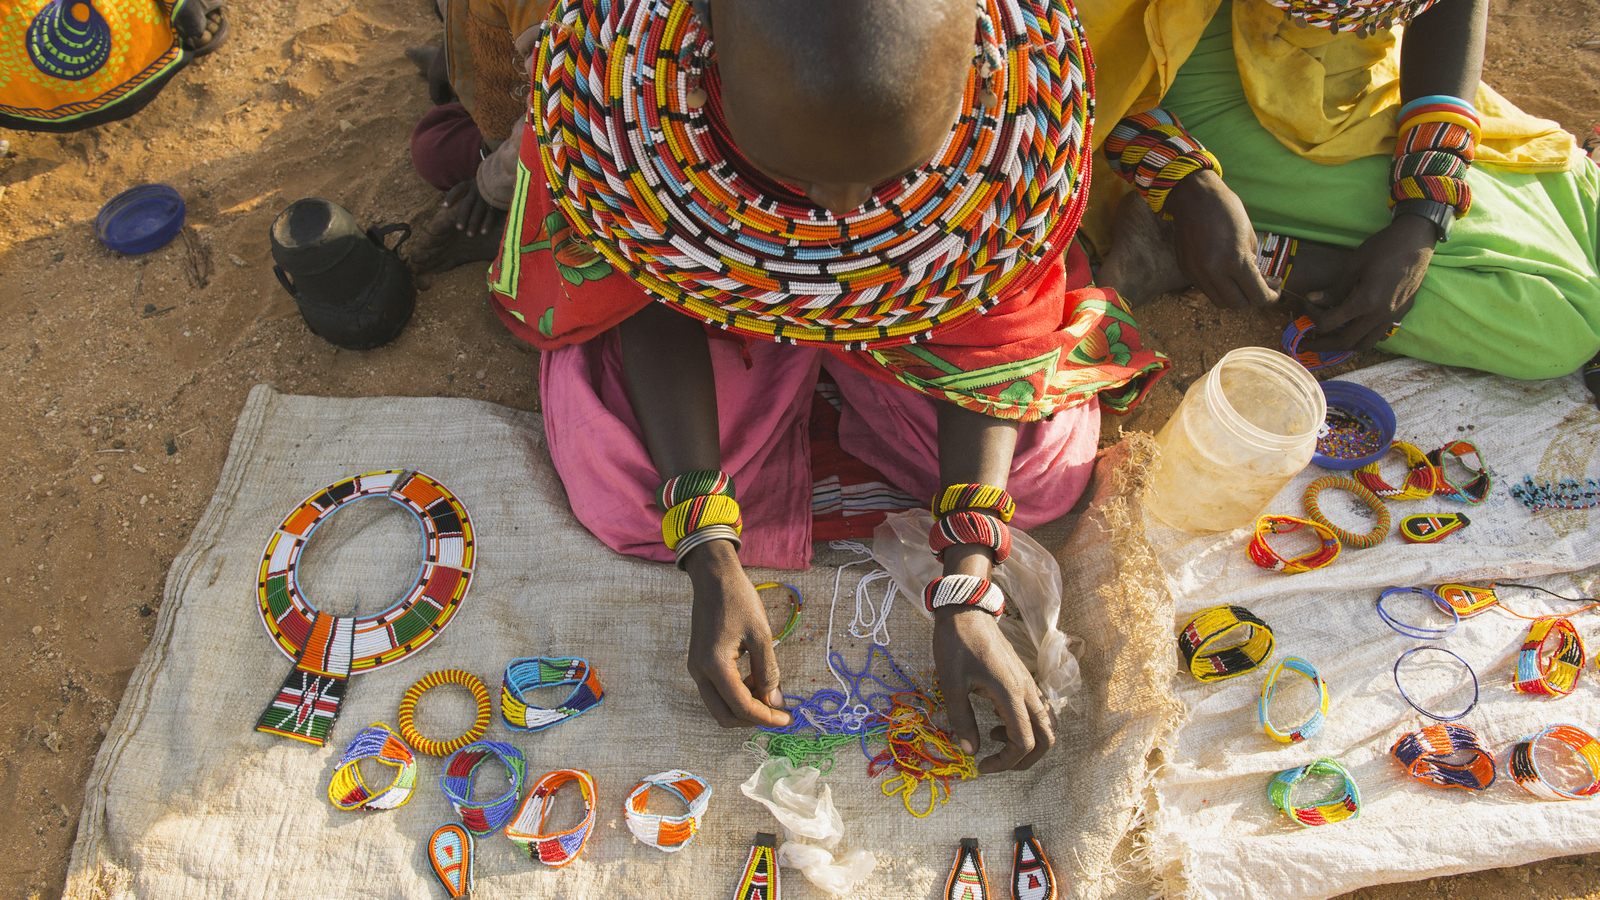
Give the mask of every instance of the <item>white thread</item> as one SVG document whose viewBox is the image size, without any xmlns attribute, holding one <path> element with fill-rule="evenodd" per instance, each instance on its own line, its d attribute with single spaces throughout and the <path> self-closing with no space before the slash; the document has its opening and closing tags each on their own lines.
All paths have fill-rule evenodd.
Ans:
<svg viewBox="0 0 1600 900">
<path fill-rule="evenodd" d="M 856 588 L 856 612 L 847 633 L 855 637 L 869 640 L 886 647 L 890 642 L 888 618 L 898 588 L 891 573 L 883 569 L 878 569 L 862 577 Z M 888 582 L 884 597 L 875 605 L 870 596 L 869 588 L 872 583 L 881 580 Z"/>
</svg>

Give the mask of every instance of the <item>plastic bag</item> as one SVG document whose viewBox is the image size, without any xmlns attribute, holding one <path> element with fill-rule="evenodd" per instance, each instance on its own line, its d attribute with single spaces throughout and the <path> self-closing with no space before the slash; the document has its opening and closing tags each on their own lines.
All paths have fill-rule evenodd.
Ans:
<svg viewBox="0 0 1600 900">
<path fill-rule="evenodd" d="M 821 771 L 810 765 L 797 769 L 786 758 L 776 757 L 765 760 L 741 787 L 742 793 L 769 809 L 783 828 L 786 841 L 776 853 L 779 865 L 797 869 L 817 887 L 834 895 L 843 895 L 871 873 L 877 864 L 875 856 L 868 851 L 858 851 L 837 859 L 831 851 L 843 837 L 843 821 L 832 800 L 831 787 L 820 783 Z"/>
<path fill-rule="evenodd" d="M 1062 634 L 1056 627 L 1061 607 L 1062 579 L 1060 568 L 1053 556 L 1021 529 L 1012 529 L 1012 551 L 1005 564 L 994 568 L 991 578 L 1006 594 L 1006 611 L 998 625 L 1035 678 L 1043 698 L 1053 711 L 1059 713 L 1083 686 L 1075 650 L 1082 640 Z M 873 558 L 890 572 L 905 601 L 929 617 L 921 596 L 928 583 L 943 574 L 942 566 L 929 550 L 928 536 L 935 519 L 925 507 L 890 514 L 874 531 Z"/>
</svg>

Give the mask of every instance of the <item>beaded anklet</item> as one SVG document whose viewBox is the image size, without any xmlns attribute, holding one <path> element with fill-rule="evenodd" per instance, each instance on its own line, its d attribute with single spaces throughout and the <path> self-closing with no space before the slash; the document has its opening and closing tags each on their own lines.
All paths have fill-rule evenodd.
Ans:
<svg viewBox="0 0 1600 900">
<path fill-rule="evenodd" d="M 1014 828 L 1014 849 L 1012 895 L 1013 900 L 1056 900 L 1057 894 L 1056 880 L 1051 866 L 1034 834 L 1033 825 L 1025 825 Z"/>
<path fill-rule="evenodd" d="M 1376 602 L 1376 609 L 1379 616 L 1391 629 L 1404 636 L 1422 640 L 1439 640 L 1451 634 L 1460 624 L 1460 614 L 1437 594 L 1424 588 L 1414 587 L 1397 587 L 1384 590 Z M 1390 596 L 1407 593 L 1419 595 L 1433 602 L 1437 607 L 1451 614 L 1453 620 L 1450 626 L 1441 628 L 1432 628 L 1400 622 L 1383 605 Z"/>
<path fill-rule="evenodd" d="M 1553 617 L 1534 621 L 1517 657 L 1517 670 L 1512 686 L 1517 692 L 1549 696 L 1564 696 L 1572 693 L 1586 662 L 1586 652 L 1581 638 L 1568 618 Z M 1558 650 L 1547 660 L 1541 660 L 1542 648 L 1553 630 L 1561 641 Z"/>
<path fill-rule="evenodd" d="M 483 737 L 486 733 L 492 711 L 488 690 L 482 681 L 472 674 L 462 670 L 441 670 L 425 676 L 409 688 L 403 696 L 399 710 L 399 733 L 416 751 L 433 756 L 447 756 Z M 465 733 L 449 741 L 435 741 L 422 737 L 415 727 L 414 721 L 415 707 L 422 694 L 443 684 L 455 684 L 465 687 L 472 693 L 476 706 L 475 722 Z"/>
<path fill-rule="evenodd" d="M 1430 544 L 1439 542 L 1449 535 L 1470 525 L 1471 521 L 1464 514 L 1452 513 L 1443 514 L 1424 514 L 1405 516 L 1400 520 L 1399 529 L 1401 536 L 1406 542 L 1416 544 Z"/>
<path fill-rule="evenodd" d="M 1263 621 L 1243 607 L 1223 605 L 1205 609 L 1195 614 L 1180 632 L 1178 639 L 1180 652 L 1190 673 L 1203 683 L 1236 676 L 1255 669 L 1272 656 L 1274 644 L 1273 632 Z M 1250 631 L 1243 642 L 1227 648 L 1215 649 L 1225 635 L 1242 624 Z"/>
<path fill-rule="evenodd" d="M 1267 515 L 1257 519 L 1254 536 L 1247 547 L 1247 552 L 1252 561 L 1261 568 L 1279 571 L 1285 574 L 1296 574 L 1324 567 L 1332 563 L 1341 553 L 1341 543 L 1330 526 L 1314 521 L 1293 517 Z M 1285 559 L 1270 547 L 1266 539 L 1268 534 L 1287 534 L 1302 527 L 1311 527 L 1321 538 L 1321 547 L 1290 559 Z"/>
<path fill-rule="evenodd" d="M 777 582 L 768 582 L 753 586 L 757 592 L 773 588 L 784 588 L 789 592 L 792 600 L 792 607 L 791 612 L 783 629 L 773 638 L 773 645 L 776 646 L 793 632 L 800 618 L 803 607 L 803 597 L 797 588 L 791 585 Z"/>
<path fill-rule="evenodd" d="M 1004 488 L 982 484 L 954 484 L 946 487 L 931 505 L 931 510 L 937 518 L 962 510 L 992 511 L 1003 522 L 1009 522 L 1015 511 L 1015 501 Z"/>
<path fill-rule="evenodd" d="M 1336 823 L 1359 816 L 1361 802 L 1359 790 L 1349 771 L 1333 759 L 1321 758 L 1312 763 L 1283 771 L 1274 776 L 1268 787 L 1269 798 L 1275 807 L 1301 824 L 1308 827 Z M 1335 775 L 1343 780 L 1341 792 L 1329 796 L 1310 806 L 1297 806 L 1292 803 L 1293 788 L 1309 775 Z"/>
<path fill-rule="evenodd" d="M 1305 490 L 1304 502 L 1308 518 L 1330 528 L 1344 546 L 1354 549 L 1366 549 L 1375 546 L 1386 537 L 1391 526 L 1391 516 L 1385 504 L 1374 494 L 1358 482 L 1347 476 L 1330 476 L 1320 477 L 1309 484 Z M 1367 505 L 1378 517 L 1378 524 L 1366 535 L 1357 535 L 1339 528 L 1331 523 L 1320 511 L 1317 498 L 1321 491 L 1329 488 L 1347 491 Z"/>
<path fill-rule="evenodd" d="M 1288 656 L 1273 667 L 1264 683 L 1258 705 L 1258 722 L 1268 736 L 1281 743 L 1296 743 L 1314 736 L 1324 725 L 1329 704 L 1329 695 L 1326 683 L 1310 663 L 1298 657 Z M 1289 731 L 1283 731 L 1274 726 L 1269 715 L 1270 706 L 1277 692 L 1279 677 L 1286 668 L 1306 677 L 1316 686 L 1319 696 L 1319 707 L 1303 724 Z"/>
<path fill-rule="evenodd" d="M 680 851 L 691 842 L 699 829 L 701 817 L 705 814 L 712 790 L 704 780 L 680 769 L 655 774 L 639 782 L 624 801 L 624 814 L 627 825 L 636 838 L 650 846 L 668 853 Z M 645 812 L 648 794 L 653 786 L 677 797 L 688 807 L 685 814 L 674 816 L 663 816 Z"/>
<path fill-rule="evenodd" d="M 929 583 L 924 591 L 925 608 L 930 612 L 946 606 L 973 606 L 999 618 L 1004 613 L 1005 599 L 1000 588 L 988 580 L 965 574 L 943 575 Z"/>
<path fill-rule="evenodd" d="M 508 729 L 519 731 L 540 731 L 576 716 L 600 704 L 605 694 L 597 673 L 583 658 L 513 658 L 504 672 L 501 700 L 502 720 Z M 576 685 L 570 695 L 555 708 L 549 709 L 530 704 L 525 695 L 532 690 L 569 684 Z"/>
<path fill-rule="evenodd" d="M 1393 668 L 1393 679 L 1402 698 L 1417 712 L 1437 721 L 1452 722 L 1462 719 L 1474 709 L 1479 699 L 1479 683 L 1473 668 L 1458 654 L 1444 648 L 1435 646 L 1419 646 L 1406 651 L 1400 655 Z M 1449 655 L 1462 665 L 1471 679 L 1473 687 L 1473 698 L 1461 712 L 1449 715 L 1437 713 L 1423 707 L 1413 700 L 1405 690 L 1400 680 L 1400 668 L 1404 661 L 1413 655 L 1425 651 L 1432 651 Z"/>
<path fill-rule="evenodd" d="M 1260 241 L 1255 265 L 1264 278 L 1277 278 L 1280 284 L 1286 280 L 1291 270 L 1298 248 L 1298 239 L 1271 232 L 1264 232 Z"/>
<path fill-rule="evenodd" d="M 1481 745 L 1478 734 L 1472 728 L 1450 724 L 1434 724 L 1417 731 L 1402 735 L 1391 748 L 1391 753 L 1414 779 L 1441 787 L 1480 791 L 1487 789 L 1496 780 L 1497 772 L 1493 758 Z M 1468 758 L 1461 762 L 1463 754 Z"/>
<path fill-rule="evenodd" d="M 776 834 L 762 832 L 757 834 L 750 850 L 744 870 L 734 896 L 735 900 L 777 900 L 781 897 L 780 874 L 775 855 Z"/>
<path fill-rule="evenodd" d="M 466 829 L 474 835 L 483 836 L 497 831 L 515 814 L 526 771 L 526 764 L 522 753 L 513 746 L 500 742 L 485 740 L 469 744 L 453 753 L 446 761 L 440 777 L 440 788 L 460 817 Z M 497 760 L 505 767 L 509 782 L 508 790 L 492 800 L 476 802 L 473 798 L 479 768 L 490 760 Z"/>
<path fill-rule="evenodd" d="M 1532 512 L 1549 508 L 1575 510 L 1593 508 L 1600 505 L 1600 482 L 1588 477 L 1581 484 L 1577 479 L 1569 478 L 1553 483 L 1548 481 L 1537 485 L 1530 476 L 1525 475 L 1522 483 L 1510 487 L 1510 494 Z"/>
<path fill-rule="evenodd" d="M 1353 477 L 1377 496 L 1386 500 L 1413 500 L 1424 499 L 1434 494 L 1437 486 L 1433 467 L 1422 450 L 1414 445 L 1403 441 L 1393 441 L 1389 451 L 1400 450 L 1407 458 L 1408 470 L 1400 488 L 1393 487 L 1381 477 L 1379 466 L 1381 459 L 1354 471 Z"/>
<path fill-rule="evenodd" d="M 719 525 L 731 527 L 736 534 L 742 533 L 742 517 L 738 503 L 731 497 L 715 494 L 695 497 L 682 501 L 670 508 L 663 518 L 661 525 L 663 540 L 668 549 L 676 549 L 685 537 L 705 527 Z"/>
<path fill-rule="evenodd" d="M 1460 439 L 1426 454 L 1430 464 L 1434 467 L 1437 484 L 1437 493 L 1449 499 L 1476 505 L 1486 501 L 1492 488 L 1492 477 L 1481 453 L 1474 444 Z M 1443 463 L 1443 454 L 1449 454 L 1464 466 L 1466 462 L 1461 458 L 1470 454 L 1477 457 L 1479 465 L 1475 472 L 1473 479 L 1465 484 L 1458 484 L 1449 478 Z"/>
<path fill-rule="evenodd" d="M 361 730 L 346 747 L 331 777 L 327 791 L 330 802 L 341 810 L 388 810 L 404 805 L 412 795 L 417 777 L 415 756 L 398 735 L 382 723 L 376 723 Z M 359 769 L 359 761 L 371 758 L 398 770 L 389 787 L 374 795 L 364 782 Z"/>
<path fill-rule="evenodd" d="M 432 869 L 449 894 L 451 900 L 459 900 L 470 897 L 474 884 L 475 848 L 473 837 L 464 827 L 456 823 L 447 823 L 438 827 L 430 837 L 428 844 L 429 857 Z"/>
<path fill-rule="evenodd" d="M 585 770 L 563 769 L 544 774 L 535 784 L 512 819 L 506 826 L 506 837 L 526 850 L 532 860 L 557 868 L 567 865 L 580 855 L 592 830 L 596 812 L 596 787 L 592 776 Z M 585 816 L 577 826 L 558 833 L 545 833 L 546 822 L 556 794 L 563 785 L 576 781 L 585 807 Z"/>
<path fill-rule="evenodd" d="M 716 470 L 696 470 L 669 479 L 658 488 L 655 497 L 656 506 L 664 513 L 683 502 L 696 497 L 715 495 L 725 496 L 731 499 L 736 496 L 734 480 L 727 473 Z"/>
<path fill-rule="evenodd" d="M 1548 800 L 1569 800 L 1588 799 L 1600 792 L 1600 740 L 1579 726 L 1561 723 L 1548 726 L 1536 734 L 1525 738 L 1513 745 L 1508 758 L 1510 772 L 1516 783 L 1533 795 Z M 1591 774 L 1590 783 L 1576 790 L 1570 791 L 1557 787 L 1544 779 L 1533 751 L 1535 744 L 1546 737 L 1573 749 L 1585 762 Z"/>
<path fill-rule="evenodd" d="M 945 550 L 954 545 L 976 544 L 988 547 L 994 552 L 993 565 L 1001 565 L 1010 555 L 1012 544 L 1009 526 L 994 515 L 973 510 L 950 513 L 938 519 L 930 531 L 929 538 L 930 549 L 940 562 L 944 561 Z"/>
<path fill-rule="evenodd" d="M 956 857 L 947 881 L 946 889 L 942 895 L 945 900 L 988 900 L 989 890 L 977 838 L 961 838 Z"/>
<path fill-rule="evenodd" d="M 1299 361 L 1307 370 L 1314 370 L 1338 364 L 1349 358 L 1352 354 L 1348 350 L 1325 355 L 1316 351 L 1302 351 L 1298 349 L 1301 342 L 1308 333 L 1316 328 L 1314 321 L 1309 316 L 1299 316 L 1287 327 L 1282 337 L 1282 346 L 1285 353 Z"/>
</svg>

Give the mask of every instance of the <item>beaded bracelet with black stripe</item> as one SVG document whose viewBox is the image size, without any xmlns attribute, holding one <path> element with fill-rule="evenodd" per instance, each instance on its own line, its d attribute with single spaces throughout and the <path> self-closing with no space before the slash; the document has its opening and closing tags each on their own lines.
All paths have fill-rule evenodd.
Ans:
<svg viewBox="0 0 1600 900">
<path fill-rule="evenodd" d="M 1475 505 L 1483 502 L 1487 499 L 1492 488 L 1492 477 L 1480 451 L 1472 442 L 1458 439 L 1425 455 L 1434 470 L 1436 493 L 1446 498 Z M 1477 457 L 1479 465 L 1472 480 L 1464 484 L 1458 484 L 1449 478 L 1443 464 L 1443 457 L 1447 452 L 1465 466 L 1464 456 L 1472 455 Z"/>
<path fill-rule="evenodd" d="M 700 496 L 717 495 L 735 498 L 735 485 L 731 476 L 724 472 L 716 470 L 696 470 L 668 479 L 658 489 L 655 496 L 656 507 L 664 512 L 685 501 Z"/>
<path fill-rule="evenodd" d="M 937 559 L 943 563 L 945 550 L 954 545 L 975 544 L 986 546 L 993 551 L 995 566 L 1003 563 L 1010 555 L 1012 544 L 1009 526 L 994 515 L 974 510 L 951 513 L 938 519 L 930 531 L 929 540 L 930 547 Z"/>
<path fill-rule="evenodd" d="M 695 497 L 682 501 L 670 508 L 663 518 L 661 527 L 663 540 L 668 549 L 676 550 L 679 544 L 686 536 L 707 526 L 722 525 L 730 527 L 737 534 L 742 533 L 742 517 L 738 503 L 731 497 L 713 494 Z"/>
<path fill-rule="evenodd" d="M 925 607 L 930 613 L 944 606 L 973 606 L 998 617 L 1004 613 L 1004 596 L 999 587 L 986 579 L 964 574 L 943 575 L 931 581 L 924 590 Z"/>
<path fill-rule="evenodd" d="M 1427 456 L 1418 446 L 1402 441 L 1393 441 L 1388 452 L 1398 450 L 1406 456 L 1408 470 L 1400 488 L 1393 487 L 1381 477 L 1380 468 L 1381 458 L 1355 471 L 1353 477 L 1380 498 L 1387 500 L 1413 500 L 1424 499 L 1433 495 L 1437 488 L 1435 471 Z"/>
<path fill-rule="evenodd" d="M 1168 219 L 1164 207 L 1171 190 L 1185 177 L 1202 169 L 1210 169 L 1221 175 L 1222 169 L 1218 159 L 1184 129 L 1179 119 L 1167 110 L 1158 108 L 1124 117 L 1111 131 L 1103 148 L 1110 169 L 1137 190 L 1154 212 Z"/>
<path fill-rule="evenodd" d="M 982 484 L 955 484 L 946 487 L 931 505 L 931 510 L 937 518 L 962 510 L 976 510 L 993 512 L 1004 522 L 1009 522 L 1014 514 L 1016 506 L 1013 498 L 1004 488 Z"/>
<path fill-rule="evenodd" d="M 1600 740 L 1586 730 L 1576 725 L 1560 723 L 1548 726 L 1536 734 L 1524 738 L 1514 744 L 1508 755 L 1508 762 L 1511 775 L 1518 785 L 1539 798 L 1551 800 L 1573 800 L 1589 798 L 1600 792 Z M 1557 787 L 1543 778 L 1534 751 L 1535 744 L 1546 738 L 1565 744 L 1583 759 L 1589 770 L 1591 778 L 1586 786 L 1571 791 Z"/>
<path fill-rule="evenodd" d="M 1420 781 L 1442 787 L 1451 787 L 1474 791 L 1486 790 L 1496 780 L 1497 772 L 1493 758 L 1481 744 L 1477 733 L 1469 727 L 1445 723 L 1437 723 L 1401 736 L 1391 748 L 1391 754 L 1406 767 L 1410 775 Z"/>
<path fill-rule="evenodd" d="M 1512 686 L 1517 692 L 1549 696 L 1564 696 L 1573 693 L 1579 676 L 1586 664 L 1586 652 L 1581 638 L 1570 621 L 1563 616 L 1535 620 L 1517 656 L 1516 673 Z M 1541 649 L 1553 630 L 1561 643 L 1555 653 L 1544 659 Z"/>
<path fill-rule="evenodd" d="M 1202 610 L 1194 615 L 1180 632 L 1178 639 L 1180 652 L 1190 673 L 1200 681 L 1214 681 L 1236 676 L 1255 669 L 1272 656 L 1274 643 L 1272 630 L 1249 610 L 1239 606 L 1222 605 Z M 1250 631 L 1242 643 L 1220 649 L 1214 649 L 1225 635 L 1243 624 Z"/>
</svg>

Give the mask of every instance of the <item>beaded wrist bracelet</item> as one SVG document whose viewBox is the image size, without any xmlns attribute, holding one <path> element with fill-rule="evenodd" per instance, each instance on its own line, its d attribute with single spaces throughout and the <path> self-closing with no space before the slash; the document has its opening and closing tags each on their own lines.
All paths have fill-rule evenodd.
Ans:
<svg viewBox="0 0 1600 900">
<path fill-rule="evenodd" d="M 675 548 L 675 564 L 680 571 L 686 570 L 687 558 L 691 551 L 705 544 L 718 540 L 726 540 L 732 544 L 736 552 L 742 548 L 740 532 L 733 527 L 724 525 L 705 525 L 691 532 L 681 539 Z"/>
<path fill-rule="evenodd" d="M 714 494 L 691 498 L 674 505 L 664 516 L 661 524 L 663 540 L 668 549 L 675 550 L 686 536 L 707 526 L 720 525 L 731 527 L 736 535 L 742 532 L 742 518 L 738 503 L 731 497 Z"/>
<path fill-rule="evenodd" d="M 1459 440 L 1427 453 L 1427 458 L 1435 473 L 1437 493 L 1446 498 L 1476 505 L 1486 501 L 1492 488 L 1492 478 L 1480 451 L 1471 441 Z M 1479 467 L 1475 470 L 1468 469 L 1475 472 L 1473 479 L 1464 484 L 1458 484 L 1450 478 L 1443 464 L 1444 454 L 1449 454 L 1466 467 L 1463 456 L 1472 455 L 1477 457 Z"/>
<path fill-rule="evenodd" d="M 525 759 L 520 751 L 507 743 L 485 740 L 469 744 L 454 753 L 447 759 L 440 777 L 440 787 L 460 817 L 465 828 L 474 835 L 483 836 L 497 831 L 515 814 L 526 770 Z M 509 783 L 508 790 L 491 800 L 479 801 L 472 799 L 480 766 L 491 760 L 497 760 L 505 767 Z"/>
<path fill-rule="evenodd" d="M 792 607 L 790 615 L 783 629 L 773 639 L 773 646 L 777 645 L 794 631 L 803 610 L 803 598 L 798 589 L 792 585 L 775 582 L 769 582 L 753 586 L 758 593 L 764 590 L 781 587 L 788 591 L 792 600 Z"/>
<path fill-rule="evenodd" d="M 1400 655 L 1393 668 L 1393 679 L 1402 698 L 1415 710 L 1421 714 L 1440 722 L 1453 722 L 1462 719 L 1473 710 L 1479 699 L 1479 685 L 1475 672 L 1463 658 L 1451 651 L 1438 646 L 1420 646 L 1408 650 Z M 1400 681 L 1400 666 L 1411 656 L 1422 651 L 1432 651 L 1450 656 L 1460 663 L 1472 680 L 1473 698 L 1463 710 L 1458 713 L 1447 715 L 1434 712 L 1420 705 L 1409 696 Z"/>
<path fill-rule="evenodd" d="M 1361 802 L 1359 790 L 1350 773 L 1339 763 L 1326 757 L 1309 764 L 1289 769 L 1277 774 L 1269 784 L 1268 793 L 1271 802 L 1282 812 L 1307 827 L 1341 822 L 1359 816 Z M 1342 779 L 1342 790 L 1308 806 L 1297 806 L 1292 803 L 1293 788 L 1309 775 L 1334 775 Z"/>
<path fill-rule="evenodd" d="M 930 547 L 937 559 L 943 563 L 945 550 L 954 545 L 976 544 L 988 547 L 993 551 L 995 566 L 1003 563 L 1010 555 L 1012 544 L 1009 526 L 994 515 L 974 510 L 967 510 L 946 515 L 938 519 L 930 531 L 929 540 Z"/>
<path fill-rule="evenodd" d="M 1284 353 L 1296 359 L 1308 370 L 1314 370 L 1338 364 L 1349 358 L 1352 354 L 1348 350 L 1325 355 L 1316 351 L 1300 351 L 1299 346 L 1304 337 L 1317 326 L 1309 316 L 1300 316 L 1288 325 L 1282 337 L 1282 345 Z"/>
<path fill-rule="evenodd" d="M 1405 106 L 1399 116 L 1397 141 L 1391 165 L 1390 207 L 1406 199 L 1428 199 L 1454 206 L 1458 219 L 1471 209 L 1471 190 L 1465 178 L 1475 157 L 1475 148 L 1481 129 L 1476 109 L 1458 98 L 1436 97 L 1442 101 Z"/>
<path fill-rule="evenodd" d="M 1586 652 L 1582 641 L 1575 628 L 1566 617 L 1540 619 L 1534 621 L 1517 657 L 1517 672 L 1512 687 L 1518 692 L 1549 696 L 1564 696 L 1572 693 L 1586 662 Z M 1547 659 L 1542 659 L 1542 648 L 1553 630 L 1560 641 L 1557 651 Z"/>
<path fill-rule="evenodd" d="M 1289 656 L 1277 663 L 1270 672 L 1263 686 L 1258 705 L 1258 722 L 1267 735 L 1282 743 L 1293 743 L 1302 741 L 1314 736 L 1324 726 L 1329 705 L 1329 693 L 1325 682 L 1310 663 L 1298 657 Z M 1319 692 L 1319 708 L 1301 725 L 1288 731 L 1283 731 L 1274 726 L 1270 717 L 1270 706 L 1277 692 L 1279 677 L 1286 668 L 1311 680 Z"/>
<path fill-rule="evenodd" d="M 1264 232 L 1259 243 L 1256 267 L 1264 278 L 1277 278 L 1280 284 L 1288 278 L 1298 249 L 1298 241 L 1294 238 L 1271 232 Z"/>
<path fill-rule="evenodd" d="M 433 756 L 446 756 L 482 738 L 486 733 L 492 713 L 488 690 L 481 680 L 471 673 L 461 670 L 442 670 L 426 675 L 405 692 L 399 708 L 399 734 L 418 752 Z M 450 741 L 436 741 L 424 738 L 417 732 L 414 722 L 415 706 L 423 693 L 443 684 L 456 684 L 465 687 L 472 693 L 476 706 L 475 722 L 465 733 Z"/>
<path fill-rule="evenodd" d="M 951 513 L 963 510 L 984 510 L 995 513 L 1002 522 L 1009 522 L 1015 511 L 1015 501 L 1005 489 L 996 486 L 981 484 L 954 484 L 946 487 L 931 505 L 931 510 L 936 517 L 943 517 Z"/>
<path fill-rule="evenodd" d="M 625 820 L 630 830 L 640 841 L 665 852 L 676 852 L 687 846 L 699 830 L 701 817 L 705 814 L 712 790 L 704 780 L 688 772 L 675 770 L 657 774 L 639 782 L 630 793 L 624 803 Z M 679 798 L 687 807 L 686 814 L 675 816 L 662 816 L 645 812 L 648 794 L 652 787 L 663 790 Z"/>
<path fill-rule="evenodd" d="M 556 868 L 569 864 L 581 853 L 592 830 L 596 812 L 596 786 L 591 774 L 583 770 L 563 769 L 548 773 L 539 779 L 528 794 L 514 817 L 506 826 L 505 836 L 527 851 L 531 859 Z M 578 784 L 585 810 L 585 816 L 579 824 L 565 831 L 546 833 L 546 822 L 556 794 L 563 785 L 574 781 Z"/>
<path fill-rule="evenodd" d="M 346 747 L 330 779 L 327 794 L 333 805 L 342 810 L 388 810 L 404 805 L 412 795 L 417 777 L 415 756 L 399 735 L 382 723 L 376 723 L 361 730 Z M 395 777 L 388 787 L 374 795 L 364 782 L 359 767 L 360 760 L 369 758 L 396 769 Z"/>
<path fill-rule="evenodd" d="M 434 872 L 447 891 L 452 900 L 470 897 L 474 885 L 475 847 L 472 834 L 458 823 L 447 823 L 438 827 L 431 835 L 428 844 L 429 859 Z"/>
<path fill-rule="evenodd" d="M 1535 796 L 1549 800 L 1568 800 L 1587 799 L 1600 792 L 1600 740 L 1579 726 L 1561 723 L 1548 726 L 1539 732 L 1515 743 L 1509 753 L 1508 759 L 1510 773 L 1516 783 Z M 1558 787 L 1543 779 L 1534 751 L 1534 745 L 1546 737 L 1573 749 L 1584 761 L 1591 775 L 1590 783 L 1572 792 Z"/>
<path fill-rule="evenodd" d="M 583 658 L 513 658 L 504 672 L 501 700 L 501 718 L 508 729 L 519 731 L 539 731 L 579 715 L 602 702 L 604 694 L 597 672 Z M 530 690 L 571 684 L 575 686 L 570 695 L 554 709 L 548 709 L 530 704 L 525 697 Z"/>
<path fill-rule="evenodd" d="M 1274 644 L 1273 632 L 1263 621 L 1243 607 L 1223 605 L 1203 610 L 1195 614 L 1184 627 L 1178 637 L 1179 649 L 1189 673 L 1203 682 L 1219 680 L 1239 675 L 1257 668 L 1272 655 Z M 1225 635 L 1243 624 L 1248 630 L 1248 634 L 1242 643 L 1218 649 Z"/>
<path fill-rule="evenodd" d="M 1400 488 L 1393 487 L 1381 477 L 1379 466 L 1382 460 L 1375 461 L 1355 471 L 1353 477 L 1380 498 L 1387 500 L 1413 500 L 1424 499 L 1434 494 L 1437 486 L 1434 470 L 1425 453 L 1413 444 L 1401 441 L 1393 441 L 1389 451 L 1399 450 L 1405 455 L 1408 465 L 1408 470 Z"/>
<path fill-rule="evenodd" d="M 1003 615 L 1005 602 L 1003 593 L 999 587 L 988 580 L 965 574 L 943 575 L 929 583 L 924 591 L 925 608 L 930 612 L 946 606 L 973 606 L 997 617 Z"/>
<path fill-rule="evenodd" d="M 696 470 L 669 479 L 658 488 L 655 497 L 656 506 L 664 512 L 687 500 L 702 496 L 716 495 L 735 498 L 735 485 L 731 476 L 718 470 Z"/>
<path fill-rule="evenodd" d="M 1497 772 L 1493 758 L 1483 747 L 1476 732 L 1469 727 L 1441 723 L 1427 726 L 1420 730 L 1402 735 L 1391 748 L 1391 753 L 1415 779 L 1441 787 L 1451 787 L 1474 791 L 1486 790 L 1496 780 Z"/>
<path fill-rule="evenodd" d="M 1397 587 L 1384 590 L 1376 602 L 1376 609 L 1379 616 L 1391 629 L 1404 636 L 1422 640 L 1439 640 L 1451 634 L 1460 625 L 1460 614 L 1436 593 L 1420 587 Z M 1390 596 L 1409 593 L 1421 596 L 1431 601 L 1442 610 L 1451 614 L 1453 620 L 1451 626 L 1440 628 L 1431 628 L 1402 622 L 1397 619 L 1383 605 Z"/>
<path fill-rule="evenodd" d="M 1341 543 L 1329 526 L 1311 520 L 1285 516 L 1267 515 L 1257 519 L 1254 536 L 1247 547 L 1247 552 L 1252 561 L 1261 568 L 1279 571 L 1285 574 L 1296 574 L 1324 567 L 1332 563 L 1341 553 Z M 1270 547 L 1266 539 L 1267 535 L 1292 533 L 1302 527 L 1310 527 L 1322 538 L 1320 547 L 1296 557 L 1286 560 Z"/>
<path fill-rule="evenodd" d="M 1125 117 L 1112 130 L 1105 143 L 1104 152 L 1111 170 L 1138 190 L 1154 212 L 1168 219 L 1164 207 L 1171 190 L 1186 176 L 1202 169 L 1210 169 L 1222 174 L 1220 162 L 1185 130 L 1176 116 L 1160 107 Z"/>
<path fill-rule="evenodd" d="M 1308 518 L 1331 529 L 1344 546 L 1354 549 L 1365 549 L 1375 546 L 1386 537 L 1391 526 L 1391 516 L 1386 506 L 1378 497 L 1358 482 L 1347 476 L 1323 476 L 1310 483 L 1303 496 Z M 1378 524 L 1366 535 L 1357 535 L 1343 530 L 1332 524 L 1320 511 L 1318 504 L 1318 496 L 1322 490 L 1330 488 L 1344 490 L 1354 495 L 1378 515 Z"/>
</svg>

